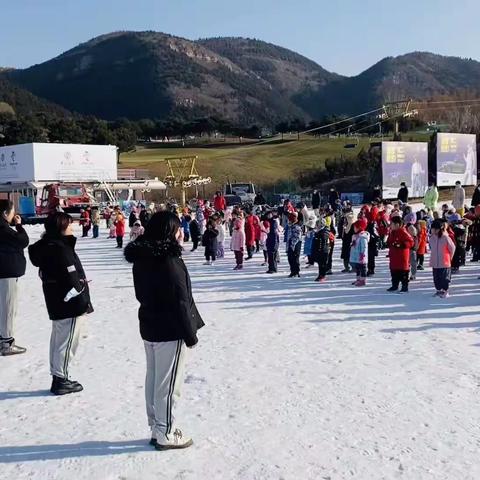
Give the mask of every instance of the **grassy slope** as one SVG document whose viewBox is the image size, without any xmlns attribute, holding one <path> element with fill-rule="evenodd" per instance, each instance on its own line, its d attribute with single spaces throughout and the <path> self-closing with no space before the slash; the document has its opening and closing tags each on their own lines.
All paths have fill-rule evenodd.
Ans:
<svg viewBox="0 0 480 480">
<path fill-rule="evenodd" d="M 165 163 L 159 160 L 167 157 L 197 155 L 198 159 L 197 168 L 200 175 L 212 177 L 212 186 L 224 183 L 227 177 L 232 180 L 245 181 L 251 180 L 260 185 L 267 185 L 285 181 L 295 181 L 298 172 L 308 168 L 322 167 L 326 158 L 340 155 L 355 156 L 360 150 L 361 146 L 368 148 L 369 139 L 361 139 L 359 147 L 355 149 L 344 149 L 344 143 L 352 141 L 343 139 L 316 139 L 306 138 L 299 141 L 290 141 L 281 143 L 271 142 L 250 145 L 205 147 L 199 146 L 195 147 L 175 148 L 168 147 L 148 148 L 142 148 L 133 153 L 121 155 L 121 168 L 148 168 L 152 173 L 160 178 L 164 177 L 166 170 Z"/>
</svg>

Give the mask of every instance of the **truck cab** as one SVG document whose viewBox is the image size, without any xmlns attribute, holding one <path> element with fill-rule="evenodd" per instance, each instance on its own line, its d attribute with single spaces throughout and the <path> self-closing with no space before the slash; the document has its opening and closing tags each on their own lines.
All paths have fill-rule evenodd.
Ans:
<svg viewBox="0 0 480 480">
<path fill-rule="evenodd" d="M 92 198 L 88 193 L 84 185 L 80 184 L 65 184 L 56 183 L 44 185 L 37 209 L 37 215 L 47 215 L 60 209 L 69 214 L 79 214 L 81 210 L 91 206 L 95 203 Z"/>
<path fill-rule="evenodd" d="M 242 182 L 240 183 L 229 183 L 225 185 L 224 190 L 224 194 L 226 198 L 233 196 L 239 197 L 243 203 L 253 203 L 255 199 L 256 195 L 256 191 L 254 183 L 249 182 Z"/>
</svg>

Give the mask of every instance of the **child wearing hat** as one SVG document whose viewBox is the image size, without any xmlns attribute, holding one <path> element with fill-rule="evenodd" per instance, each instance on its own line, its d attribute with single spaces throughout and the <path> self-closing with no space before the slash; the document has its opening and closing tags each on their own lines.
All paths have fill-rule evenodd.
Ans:
<svg viewBox="0 0 480 480">
<path fill-rule="evenodd" d="M 357 277 L 353 285 L 359 287 L 366 285 L 368 256 L 368 245 L 370 238 L 370 234 L 366 231 L 368 223 L 366 218 L 358 219 L 353 225 L 354 233 L 352 240 L 350 251 L 350 263 L 355 271 Z"/>
<path fill-rule="evenodd" d="M 405 227 L 401 217 L 396 216 L 391 219 L 390 232 L 387 242 L 389 249 L 389 260 L 391 273 L 392 285 L 387 291 L 392 292 L 397 292 L 401 282 L 402 287 L 400 293 L 408 293 L 410 265 L 410 251 L 414 245 L 414 240 Z"/>
<path fill-rule="evenodd" d="M 447 222 L 439 220 L 435 220 L 432 224 L 430 239 L 430 246 L 431 250 L 430 261 L 430 265 L 433 270 L 433 277 L 436 290 L 434 296 L 438 296 L 446 299 L 449 295 L 448 291 L 451 278 L 451 271 L 452 259 L 455 252 L 455 245 L 453 241 L 450 237 L 447 231 Z"/>
</svg>

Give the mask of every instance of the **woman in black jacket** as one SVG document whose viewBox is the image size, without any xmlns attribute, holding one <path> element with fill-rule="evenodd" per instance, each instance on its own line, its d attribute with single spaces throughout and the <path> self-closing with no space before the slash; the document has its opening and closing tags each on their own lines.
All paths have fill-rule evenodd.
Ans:
<svg viewBox="0 0 480 480">
<path fill-rule="evenodd" d="M 48 218 L 45 224 L 45 234 L 41 239 L 29 248 L 30 261 L 39 268 L 39 275 L 42 281 L 44 295 L 49 316 L 52 321 L 52 331 L 50 343 L 50 370 L 53 378 L 51 392 L 57 395 L 80 392 L 84 388 L 77 382 L 69 380 L 68 375 L 69 362 L 77 350 L 81 326 L 84 315 L 93 312 L 89 294 L 88 282 L 80 260 L 75 251 L 76 240 L 71 229 L 72 219 L 67 213 L 55 213 Z"/>
<path fill-rule="evenodd" d="M 22 347 L 15 345 L 14 332 L 14 320 L 16 315 L 17 305 L 17 294 L 18 278 L 25 274 L 26 266 L 26 260 L 24 254 L 24 249 L 29 245 L 29 238 L 22 226 L 20 216 L 16 215 L 13 203 L 7 200 L 0 200 L 0 356 L 6 356 L 24 353 L 26 349 Z M 9 226 L 15 222 L 15 230 Z"/>
<path fill-rule="evenodd" d="M 133 264 L 133 274 L 136 297 L 140 304 L 139 312 L 140 332 L 146 350 L 147 368 L 145 392 L 148 422 L 152 432 L 151 443 L 158 450 L 189 447 L 193 442 L 174 426 L 173 408 L 180 391 L 182 381 L 186 347 L 191 348 L 197 344 L 197 330 L 204 325 L 193 299 L 189 274 L 181 257 L 182 251 L 179 243 L 181 223 L 177 216 L 172 213 L 164 211 L 153 215 L 148 224 L 144 234 L 125 248 L 125 259 Z"/>
</svg>

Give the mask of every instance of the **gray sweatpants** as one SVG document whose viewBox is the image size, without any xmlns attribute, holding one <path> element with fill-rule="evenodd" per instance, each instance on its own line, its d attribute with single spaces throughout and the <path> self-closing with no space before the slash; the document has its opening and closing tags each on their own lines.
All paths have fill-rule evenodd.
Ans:
<svg viewBox="0 0 480 480">
<path fill-rule="evenodd" d="M 146 408 L 149 425 L 152 431 L 152 438 L 158 439 L 175 431 L 174 406 L 180 395 L 183 382 L 186 348 L 183 340 L 165 342 L 152 342 L 144 341 L 147 369 L 145 387 Z"/>
<path fill-rule="evenodd" d="M 411 275 L 412 277 L 416 277 L 417 273 L 417 254 L 416 250 L 412 250 L 414 249 L 410 250 L 410 257 L 411 271 Z"/>
<path fill-rule="evenodd" d="M 84 317 L 84 316 L 52 321 L 52 330 L 50 342 L 50 369 L 51 375 L 63 378 L 68 379 L 68 369 L 70 361 L 74 356 L 77 350 L 80 336 L 81 327 Z"/>
<path fill-rule="evenodd" d="M 14 336 L 14 320 L 16 315 L 17 309 L 18 278 L 8 278 L 6 279 L 0 279 L 0 337 L 5 338 L 9 338 Z"/>
</svg>

